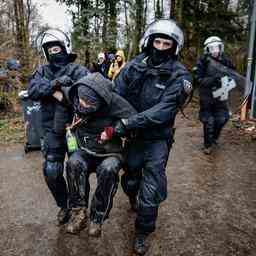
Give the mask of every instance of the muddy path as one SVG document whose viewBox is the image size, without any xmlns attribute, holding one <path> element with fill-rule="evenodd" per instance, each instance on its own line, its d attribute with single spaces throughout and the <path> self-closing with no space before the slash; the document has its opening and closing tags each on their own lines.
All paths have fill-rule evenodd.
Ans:
<svg viewBox="0 0 256 256">
<path fill-rule="evenodd" d="M 256 256 L 256 143 L 247 139 L 239 138 L 237 132 L 234 128 L 226 128 L 220 141 L 221 146 L 212 156 L 206 156 L 201 152 L 202 136 L 202 131 L 198 122 L 194 120 L 189 120 L 179 117 L 177 121 L 176 139 L 168 164 L 168 198 L 162 205 L 160 209 L 156 232 L 150 238 L 151 245 L 146 255 L 151 256 L 245 256 Z M 23 144 L 0 148 L 0 256 L 84 256 L 88 255 L 109 256 L 127 256 L 132 255 L 133 226 L 135 214 L 130 211 L 127 198 L 123 194 L 120 185 L 114 204 L 110 219 L 103 225 L 103 236 L 99 239 L 88 238 L 87 228 L 78 235 L 70 235 L 65 233 L 64 229 L 56 226 L 55 221 L 57 209 L 53 200 L 44 182 L 41 170 L 42 160 L 39 152 L 32 152 L 25 155 L 23 151 Z M 94 184 L 95 184 L 95 177 L 91 177 Z"/>
</svg>

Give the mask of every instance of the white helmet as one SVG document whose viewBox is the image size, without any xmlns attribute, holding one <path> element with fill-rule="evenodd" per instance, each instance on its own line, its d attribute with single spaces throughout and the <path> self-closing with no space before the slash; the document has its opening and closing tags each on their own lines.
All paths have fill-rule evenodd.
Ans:
<svg viewBox="0 0 256 256">
<path fill-rule="evenodd" d="M 48 53 L 46 49 L 47 44 L 54 42 L 58 42 L 66 51 L 67 54 L 70 54 L 72 50 L 70 38 L 62 31 L 58 29 L 49 29 L 45 31 L 38 35 L 37 40 L 37 47 L 39 51 L 43 51 L 45 57 L 48 61 Z"/>
<path fill-rule="evenodd" d="M 224 51 L 224 45 L 222 41 L 219 37 L 215 36 L 210 36 L 212 37 L 207 38 L 204 43 L 204 52 L 205 54 L 214 52 L 215 51 L 219 51 L 221 55 Z"/>
<path fill-rule="evenodd" d="M 140 41 L 140 47 L 143 51 L 148 45 L 150 36 L 156 34 L 163 34 L 168 36 L 172 38 L 177 44 L 177 48 L 175 54 L 177 56 L 179 52 L 183 46 L 184 42 L 184 36 L 182 31 L 175 21 L 170 19 L 160 19 L 156 21 L 155 21 L 148 25 L 148 26 L 141 40 Z"/>
</svg>

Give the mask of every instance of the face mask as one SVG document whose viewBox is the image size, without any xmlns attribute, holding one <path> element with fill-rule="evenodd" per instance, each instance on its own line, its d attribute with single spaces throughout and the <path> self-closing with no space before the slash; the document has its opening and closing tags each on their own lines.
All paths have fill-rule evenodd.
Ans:
<svg viewBox="0 0 256 256">
<path fill-rule="evenodd" d="M 150 59 L 153 65 L 160 65 L 162 63 L 166 62 L 170 59 L 172 55 L 171 53 L 171 49 L 161 50 L 157 49 L 153 47 L 150 55 Z"/>
<path fill-rule="evenodd" d="M 52 67 L 56 68 L 60 68 L 68 64 L 69 61 L 68 54 L 61 52 L 60 53 L 49 55 L 49 62 Z"/>
<path fill-rule="evenodd" d="M 79 104 L 77 107 L 78 112 L 83 115 L 86 116 L 90 115 L 91 114 L 96 112 L 97 110 L 97 106 L 91 105 L 93 106 L 87 107 L 83 107 Z"/>
<path fill-rule="evenodd" d="M 76 95 L 74 98 L 74 104 L 75 112 L 82 116 L 88 116 L 93 113 L 94 113 L 100 108 L 101 104 L 99 102 L 97 105 L 97 103 L 93 105 L 86 107 L 82 106 L 79 102 L 79 99 Z"/>
</svg>

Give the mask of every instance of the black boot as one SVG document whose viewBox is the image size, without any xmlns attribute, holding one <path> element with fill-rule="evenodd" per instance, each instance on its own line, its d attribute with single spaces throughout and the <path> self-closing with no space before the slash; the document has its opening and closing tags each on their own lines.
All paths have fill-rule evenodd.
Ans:
<svg viewBox="0 0 256 256">
<path fill-rule="evenodd" d="M 147 236 L 146 234 L 136 233 L 135 235 L 133 247 L 133 250 L 136 255 L 144 255 L 146 253 L 146 249 L 145 242 Z"/>
</svg>

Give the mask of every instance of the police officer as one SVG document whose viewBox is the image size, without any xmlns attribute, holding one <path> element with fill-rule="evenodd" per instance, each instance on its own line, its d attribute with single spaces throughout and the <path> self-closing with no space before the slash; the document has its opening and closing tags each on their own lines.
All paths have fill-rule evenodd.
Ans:
<svg viewBox="0 0 256 256">
<path fill-rule="evenodd" d="M 227 102 L 213 97 L 213 92 L 221 86 L 221 79 L 222 75 L 218 73 L 213 69 L 210 68 L 210 60 L 212 59 L 219 62 L 225 66 L 233 69 L 234 67 L 230 60 L 224 56 L 224 45 L 222 41 L 219 37 L 215 36 L 211 36 L 205 40 L 204 45 L 204 55 L 200 57 L 197 63 L 197 79 L 199 83 L 200 108 L 199 115 L 200 120 L 203 124 L 204 138 L 204 147 L 203 152 L 206 154 L 211 154 L 213 147 L 211 146 L 216 145 L 222 129 L 227 122 L 229 118 L 229 111 Z"/>
<path fill-rule="evenodd" d="M 49 29 L 42 33 L 38 39 L 40 47 L 48 63 L 37 68 L 29 82 L 28 93 L 30 98 L 34 100 L 40 100 L 41 104 L 42 112 L 43 142 L 43 152 L 45 159 L 43 165 L 43 171 L 46 182 L 57 204 L 60 209 L 57 216 L 58 224 L 62 224 L 68 221 L 69 215 L 67 204 L 67 189 L 65 180 L 63 176 L 63 164 L 66 151 L 65 130 L 65 125 L 72 120 L 72 109 L 69 109 L 65 104 L 61 88 L 67 86 L 71 86 L 73 82 L 87 75 L 87 69 L 73 62 L 77 56 L 71 52 L 71 43 L 66 34 L 59 30 L 53 29 Z"/>
<path fill-rule="evenodd" d="M 175 117 L 179 109 L 183 104 L 187 96 L 191 90 L 191 77 L 189 73 L 183 65 L 177 61 L 178 54 L 183 45 L 184 38 L 183 33 L 175 21 L 166 19 L 161 19 L 150 24 L 141 41 L 142 52 L 125 66 L 118 75 L 115 80 L 115 90 L 132 104 L 139 113 L 127 119 L 121 119 L 119 133 L 124 135 L 126 131 L 136 130 L 138 134 L 136 140 L 131 143 L 128 152 L 126 173 L 122 178 L 121 183 L 125 192 L 129 197 L 133 209 L 137 210 L 137 217 L 135 223 L 135 227 L 134 252 L 142 256 L 146 252 L 145 245 L 145 239 L 150 233 L 154 231 L 160 203 L 166 199 L 167 195 L 167 189 L 166 166 L 171 147 L 173 142 Z"/>
</svg>

